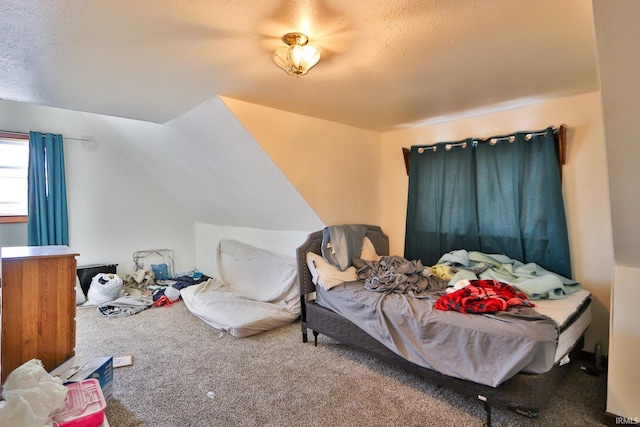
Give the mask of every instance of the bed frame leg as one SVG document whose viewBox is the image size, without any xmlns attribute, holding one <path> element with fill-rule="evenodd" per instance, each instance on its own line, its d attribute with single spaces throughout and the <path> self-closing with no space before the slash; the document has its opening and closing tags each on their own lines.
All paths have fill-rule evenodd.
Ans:
<svg viewBox="0 0 640 427">
<path fill-rule="evenodd" d="M 487 427 L 491 427 L 491 406 L 485 399 L 484 404 L 484 406 L 486 414 L 486 425 Z"/>
<path fill-rule="evenodd" d="M 478 395 L 477 397 L 479 400 L 483 402 L 484 407 L 486 414 L 486 422 L 485 426 L 487 427 L 491 427 L 491 406 L 488 401 L 486 397 L 482 395 Z"/>
<path fill-rule="evenodd" d="M 316 331 L 313 331 L 314 339 L 314 346 L 317 347 L 318 340 L 318 336 L 320 334 Z"/>
<path fill-rule="evenodd" d="M 302 323 L 301 326 L 302 335 L 302 339 L 303 343 L 307 343 L 308 341 L 307 329 L 306 324 Z"/>
</svg>

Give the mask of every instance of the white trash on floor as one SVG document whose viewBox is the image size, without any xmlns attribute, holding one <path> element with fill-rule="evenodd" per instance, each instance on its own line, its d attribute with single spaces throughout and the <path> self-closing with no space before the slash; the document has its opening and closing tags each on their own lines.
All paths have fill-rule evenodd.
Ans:
<svg viewBox="0 0 640 427">
<path fill-rule="evenodd" d="M 25 427 L 39 427 L 51 424 L 51 414 L 64 407 L 67 389 L 62 383 L 61 379 L 52 376 L 45 370 L 41 361 L 37 359 L 31 359 L 11 372 L 8 376 L 3 386 L 3 392 L 4 402 L 0 402 L 0 425 L 4 426 Z"/>
</svg>

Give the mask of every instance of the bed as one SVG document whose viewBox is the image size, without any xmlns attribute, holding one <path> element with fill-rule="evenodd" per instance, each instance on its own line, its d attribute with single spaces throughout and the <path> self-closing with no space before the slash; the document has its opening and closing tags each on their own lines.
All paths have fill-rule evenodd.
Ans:
<svg viewBox="0 0 640 427">
<path fill-rule="evenodd" d="M 307 239 L 297 250 L 297 263 L 300 292 L 301 326 L 303 343 L 308 342 L 308 330 L 313 331 L 315 346 L 320 333 L 340 342 L 373 355 L 387 362 L 414 373 L 437 384 L 477 398 L 484 406 L 487 418 L 487 425 L 491 425 L 491 408 L 497 405 L 531 418 L 537 418 L 549 397 L 549 390 L 553 390 L 567 371 L 571 358 L 569 354 L 573 349 L 580 349 L 583 335 L 591 320 L 589 292 L 584 291 L 571 298 L 562 299 L 554 306 L 555 301 L 540 301 L 540 311 L 546 313 L 541 321 L 544 338 L 524 343 L 515 339 L 515 347 L 509 348 L 507 342 L 500 345 L 500 353 L 516 352 L 522 354 L 510 369 L 518 368 L 518 372 L 503 372 L 498 379 L 475 378 L 471 368 L 461 374 L 445 367 L 433 367 L 431 355 L 413 357 L 414 349 L 398 343 L 372 332 L 374 328 L 365 319 L 371 307 L 369 297 L 360 295 L 354 298 L 366 298 L 355 304 L 349 304 L 349 288 L 362 288 L 362 283 L 358 284 L 348 280 L 328 290 L 314 284 L 318 282 L 318 272 L 310 270 L 309 258 L 322 256 L 323 229 L 309 235 Z M 365 235 L 378 256 L 389 255 L 388 237 L 379 226 L 367 225 Z M 545 354 L 544 361 L 539 364 L 520 349 L 527 346 L 536 347 Z M 463 322 L 476 321 L 483 317 L 491 316 L 447 312 L 450 318 L 461 318 Z M 423 331 L 418 330 L 418 340 L 423 342 L 427 347 L 431 338 Z M 483 363 L 474 361 L 474 354 L 467 354 L 465 360 L 475 366 Z M 361 306 L 363 314 L 349 310 L 344 305 Z M 554 325 L 554 332 L 549 332 L 549 321 Z M 385 313 L 384 317 L 393 318 L 395 313 Z M 557 315 L 557 305 L 563 314 Z M 549 333 L 554 333 L 555 337 L 549 338 Z M 435 360 L 442 360 L 442 356 L 437 356 Z M 327 296 L 336 294 L 336 298 Z M 484 369 L 474 369 L 479 372 Z"/>
</svg>

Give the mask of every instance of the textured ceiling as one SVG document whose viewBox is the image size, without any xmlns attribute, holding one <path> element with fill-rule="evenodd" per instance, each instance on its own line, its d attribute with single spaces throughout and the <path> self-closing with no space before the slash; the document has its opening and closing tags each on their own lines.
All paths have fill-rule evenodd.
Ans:
<svg viewBox="0 0 640 427">
<path fill-rule="evenodd" d="M 0 10 L 0 98 L 163 123 L 187 111 L 206 100 L 219 95 L 378 131 L 421 121 L 440 120 L 451 115 L 598 90 L 591 0 L 411 0 L 295 0 L 136 0 L 2 0 Z M 305 31 L 322 54 L 319 64 L 304 77 L 290 77 L 272 63 L 271 52 L 281 45 L 281 35 L 291 31 Z"/>
</svg>

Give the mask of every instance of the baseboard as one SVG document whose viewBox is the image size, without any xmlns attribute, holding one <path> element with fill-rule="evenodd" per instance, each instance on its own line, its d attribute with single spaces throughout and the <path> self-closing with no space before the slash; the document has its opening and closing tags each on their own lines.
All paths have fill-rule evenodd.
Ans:
<svg viewBox="0 0 640 427">
<path fill-rule="evenodd" d="M 607 412 L 605 412 L 603 419 L 604 424 L 610 427 L 625 425 L 640 425 L 640 419 L 637 417 L 629 418 L 620 416 Z"/>
</svg>

